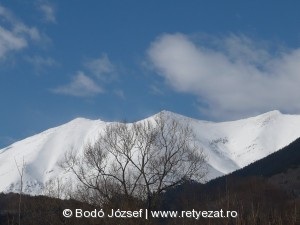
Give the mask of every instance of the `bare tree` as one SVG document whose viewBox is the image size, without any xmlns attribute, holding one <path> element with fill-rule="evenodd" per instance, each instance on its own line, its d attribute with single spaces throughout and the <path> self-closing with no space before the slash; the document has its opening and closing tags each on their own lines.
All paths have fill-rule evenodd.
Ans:
<svg viewBox="0 0 300 225">
<path fill-rule="evenodd" d="M 206 175 L 205 164 L 205 156 L 202 151 L 195 143 L 195 137 L 191 128 L 187 123 L 180 122 L 162 113 L 160 113 L 154 120 L 139 122 L 131 124 L 121 123 L 114 123 L 106 126 L 104 130 L 100 135 L 95 144 L 88 144 L 85 148 L 83 156 L 77 156 L 71 151 L 66 154 L 62 167 L 70 170 L 74 173 L 85 188 L 91 191 L 93 199 L 97 199 L 101 201 L 110 199 L 118 193 L 128 197 L 137 197 L 147 200 L 149 208 L 158 195 L 168 189 L 181 183 L 186 180 L 195 180 L 199 181 Z"/>
<path fill-rule="evenodd" d="M 24 156 L 23 158 L 21 168 L 19 168 L 19 164 L 18 166 L 16 159 L 14 157 L 15 163 L 15 164 L 17 168 L 20 178 L 20 185 L 19 196 L 19 200 L 18 217 L 19 223 L 17 224 L 21 225 L 21 206 L 23 190 L 23 178 L 25 166 L 26 166 L 24 160 Z"/>
<path fill-rule="evenodd" d="M 60 177 L 56 177 L 46 182 L 43 188 L 43 195 L 45 195 L 54 198 L 66 198 L 71 197 L 69 192 L 71 192 L 72 184 L 68 181 L 63 181 Z"/>
</svg>

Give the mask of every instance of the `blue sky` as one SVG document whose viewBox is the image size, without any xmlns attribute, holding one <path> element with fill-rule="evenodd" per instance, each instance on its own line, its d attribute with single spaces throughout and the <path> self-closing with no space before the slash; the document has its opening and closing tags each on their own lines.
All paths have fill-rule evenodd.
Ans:
<svg viewBox="0 0 300 225">
<path fill-rule="evenodd" d="M 106 1 L 91 0 L 85 1 L 1 0 L 0 8 L 0 147 L 79 117 L 108 120 L 125 120 L 132 121 L 147 117 L 164 109 L 199 119 L 218 121 L 243 118 L 276 109 L 286 113 L 300 113 L 300 46 L 300 13 L 300 1 L 256 1 L 195 1 L 159 0 L 147 1 L 118 1 L 114 0 Z"/>
</svg>

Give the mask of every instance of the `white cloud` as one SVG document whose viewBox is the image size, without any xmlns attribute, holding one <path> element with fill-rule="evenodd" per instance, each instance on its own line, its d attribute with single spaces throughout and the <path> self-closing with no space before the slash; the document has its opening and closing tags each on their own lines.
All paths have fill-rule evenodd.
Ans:
<svg viewBox="0 0 300 225">
<path fill-rule="evenodd" d="M 114 94 L 120 98 L 124 100 L 126 98 L 123 90 L 119 89 L 115 89 L 117 90 L 114 90 Z"/>
<path fill-rule="evenodd" d="M 39 41 L 41 37 L 39 31 L 34 27 L 29 27 L 18 20 L 15 17 L 8 9 L 0 5 L 0 19 L 3 23 L 0 26 L 0 59 L 3 59 L 9 53 L 15 51 L 19 51 L 27 47 L 30 41 Z"/>
<path fill-rule="evenodd" d="M 161 90 L 163 89 L 161 89 L 155 85 L 150 85 L 150 93 L 154 95 L 164 95 L 164 92 Z"/>
<path fill-rule="evenodd" d="M 102 56 L 98 58 L 94 59 L 90 59 L 83 64 L 87 70 L 83 72 L 84 71 L 79 71 L 73 78 L 72 82 L 70 84 L 56 88 L 52 90 L 55 93 L 65 94 L 77 97 L 88 97 L 97 95 L 104 92 L 104 89 L 98 84 L 103 84 L 103 83 L 112 81 L 116 78 L 115 67 L 111 62 L 106 54 L 102 54 Z M 123 90 L 114 90 L 113 93 L 119 97 L 124 99 L 125 97 Z M 89 76 L 85 75 L 89 73 Z"/>
<path fill-rule="evenodd" d="M 105 91 L 99 86 L 90 78 L 83 73 L 84 72 L 79 71 L 73 78 L 71 82 L 71 83 L 68 84 L 63 86 L 58 87 L 52 90 L 55 93 L 69 95 L 79 97 L 88 97 L 96 95 L 101 93 Z"/>
<path fill-rule="evenodd" d="M 182 34 L 165 34 L 156 39 L 151 45 L 147 52 L 151 63 L 156 72 L 162 76 L 171 87 L 177 91 L 187 93 L 191 93 L 197 96 L 199 101 L 199 109 L 213 118 L 224 119 L 241 117 L 276 109 L 286 112 L 300 112 L 300 93 L 299 89 L 300 81 L 300 49 L 296 49 L 273 54 L 265 47 L 244 36 L 232 35 L 216 42 L 216 46 L 201 44 L 197 44 L 187 36 Z"/>
<path fill-rule="evenodd" d="M 44 16 L 44 20 L 47 22 L 54 23 L 56 22 L 55 10 L 54 6 L 50 4 L 47 2 L 41 2 L 38 7 L 38 9 L 42 12 Z"/>
<path fill-rule="evenodd" d="M 42 71 L 45 67 L 52 67 L 58 65 L 58 64 L 53 58 L 49 57 L 44 57 L 40 56 L 36 55 L 38 56 L 26 57 L 25 56 L 25 60 L 33 65 L 34 69 L 38 72 Z"/>
<path fill-rule="evenodd" d="M 113 79 L 115 79 L 116 73 L 116 68 L 110 60 L 106 54 L 102 54 L 102 56 L 98 58 L 88 60 L 85 64 L 86 68 L 95 76 L 99 79 L 103 80 L 104 81 L 110 81 Z"/>
<path fill-rule="evenodd" d="M 27 46 L 27 42 L 24 38 L 20 37 L 19 37 L 12 32 L 8 30 L 7 30 L 0 26 L 0 58 L 4 57 L 9 51 L 14 51 L 19 50 Z"/>
</svg>

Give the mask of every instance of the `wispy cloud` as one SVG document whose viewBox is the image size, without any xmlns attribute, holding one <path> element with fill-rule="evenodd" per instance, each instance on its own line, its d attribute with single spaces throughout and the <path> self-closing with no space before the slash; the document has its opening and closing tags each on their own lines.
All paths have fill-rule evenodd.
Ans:
<svg viewBox="0 0 300 225">
<path fill-rule="evenodd" d="M 16 35 L 12 32 L 0 26 L 0 58 L 3 58 L 8 52 L 12 51 L 16 51 L 21 49 L 27 46 L 27 41 L 23 38 Z"/>
<path fill-rule="evenodd" d="M 44 1 L 40 1 L 38 5 L 38 9 L 43 13 L 44 19 L 45 22 L 54 23 L 56 23 L 55 8 L 53 5 L 48 2 Z"/>
<path fill-rule="evenodd" d="M 116 66 L 111 62 L 106 54 L 102 54 L 102 56 L 98 58 L 90 59 L 85 61 L 84 64 L 85 69 L 78 72 L 73 76 L 72 81 L 68 84 L 51 90 L 55 93 L 64 94 L 76 97 L 90 97 L 95 96 L 101 93 L 105 92 L 104 85 L 115 80 L 116 76 Z M 124 99 L 125 95 L 123 91 L 119 89 L 112 89 L 111 93 L 114 94 L 120 98 Z"/>
<path fill-rule="evenodd" d="M 222 119 L 235 118 L 254 114 L 274 109 L 278 109 L 287 112 L 300 112 L 300 94 L 299 90 L 300 78 L 300 49 L 296 49 L 272 52 L 265 46 L 261 45 L 247 37 L 242 35 L 232 35 L 218 40 L 215 44 L 207 43 L 198 44 L 189 37 L 183 34 L 166 34 L 157 38 L 151 45 L 147 53 L 154 69 L 158 74 L 165 78 L 168 85 L 178 92 L 191 93 L 198 97 L 199 103 L 199 109 L 213 118 Z"/>
<path fill-rule="evenodd" d="M 53 58 L 49 57 L 44 57 L 37 55 L 35 56 L 29 56 L 25 57 L 25 60 L 28 62 L 33 65 L 34 69 L 36 72 L 40 72 L 44 70 L 45 68 L 50 67 L 56 66 L 59 64 Z"/>
<path fill-rule="evenodd" d="M 79 97 L 90 97 L 104 92 L 104 90 L 90 78 L 82 72 L 80 70 L 73 78 L 71 82 L 69 84 L 62 86 L 56 88 L 52 90 L 55 93 L 62 94 Z"/>
<path fill-rule="evenodd" d="M 10 52 L 19 51 L 27 47 L 30 41 L 40 41 L 41 37 L 40 33 L 37 28 L 33 27 L 29 27 L 22 22 L 15 18 L 15 17 L 11 11 L 1 5 L 0 6 L 0 20 L 3 22 L 0 26 L 0 59 L 5 58 Z"/>
<path fill-rule="evenodd" d="M 150 93 L 154 95 L 164 95 L 164 93 L 160 88 L 155 85 L 150 85 Z"/>
<path fill-rule="evenodd" d="M 117 90 L 114 90 L 114 94 L 120 98 L 124 100 L 126 98 L 123 90 L 119 89 L 115 89 Z"/>
<path fill-rule="evenodd" d="M 102 54 L 101 57 L 87 60 L 84 64 L 85 66 L 94 76 L 103 81 L 110 81 L 115 79 L 116 77 L 116 67 L 111 61 L 108 57 L 107 54 Z"/>
</svg>

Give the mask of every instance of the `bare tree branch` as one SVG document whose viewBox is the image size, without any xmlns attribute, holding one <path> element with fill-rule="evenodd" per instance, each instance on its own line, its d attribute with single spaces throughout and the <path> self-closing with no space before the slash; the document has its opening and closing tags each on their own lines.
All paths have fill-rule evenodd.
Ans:
<svg viewBox="0 0 300 225">
<path fill-rule="evenodd" d="M 195 136 L 192 129 L 189 124 L 178 121 L 162 113 L 152 121 L 145 121 L 131 124 L 119 123 L 114 123 L 106 126 L 104 130 L 94 144 L 89 144 L 85 147 L 83 155 L 77 156 L 71 151 L 65 155 L 65 161 L 62 163 L 62 167 L 73 172 L 81 183 L 86 188 L 98 192 L 97 196 L 102 196 L 103 199 L 109 200 L 112 196 L 118 192 L 128 197 L 137 197 L 142 199 L 146 199 L 150 202 L 158 196 L 162 192 L 181 183 L 185 180 L 194 180 L 199 181 L 206 175 L 205 164 L 206 158 L 201 149 L 196 145 Z"/>
</svg>

